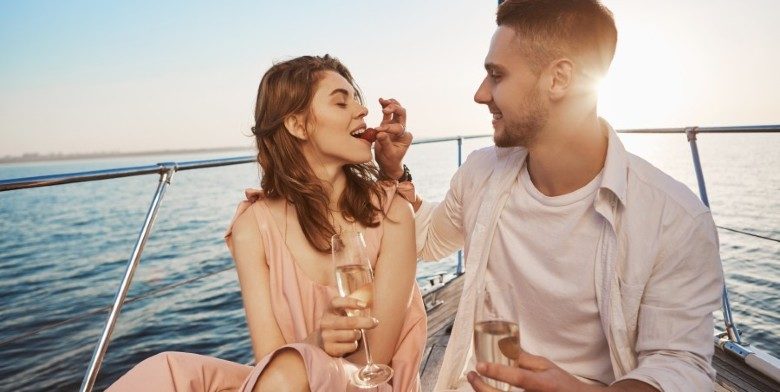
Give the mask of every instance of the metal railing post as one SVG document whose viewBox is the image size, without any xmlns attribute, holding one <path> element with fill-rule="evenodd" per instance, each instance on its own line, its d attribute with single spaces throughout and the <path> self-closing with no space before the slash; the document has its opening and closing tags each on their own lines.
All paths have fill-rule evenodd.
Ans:
<svg viewBox="0 0 780 392">
<path fill-rule="evenodd" d="M 463 251 L 459 250 L 457 254 L 457 263 L 456 274 L 459 275 L 463 273 Z M 457 141 L 458 149 L 458 167 L 462 166 L 462 151 L 463 137 L 458 137 Z"/>
<path fill-rule="evenodd" d="M 161 168 L 159 183 L 130 258 L 124 275 L 116 295 L 106 323 L 94 351 L 80 388 L 79 392 L 90 392 L 93 388 L 107 349 L 109 341 L 124 302 L 147 240 L 151 232 L 152 227 L 156 219 L 160 204 L 171 178 L 177 167 L 175 163 L 162 163 Z"/>
<path fill-rule="evenodd" d="M 710 206 L 707 193 L 706 186 L 700 161 L 696 139 L 696 135 L 698 131 L 698 127 L 689 127 L 684 129 L 686 136 L 690 145 L 697 182 L 701 199 L 706 206 Z M 734 323 L 727 288 L 724 280 L 722 295 L 722 310 L 726 332 L 730 340 L 739 344 L 742 344 L 738 329 Z"/>
</svg>

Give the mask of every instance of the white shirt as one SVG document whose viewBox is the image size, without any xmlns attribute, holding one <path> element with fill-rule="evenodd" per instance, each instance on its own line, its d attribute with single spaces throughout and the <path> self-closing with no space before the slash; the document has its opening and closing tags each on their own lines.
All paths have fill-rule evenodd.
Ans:
<svg viewBox="0 0 780 392">
<path fill-rule="evenodd" d="M 584 379 L 594 380 L 607 385 L 614 380 L 606 337 L 600 322 L 596 300 L 594 275 L 598 241 L 606 221 L 595 211 L 594 202 L 602 177 L 601 172 L 585 186 L 568 194 L 552 197 L 543 195 L 532 182 L 525 163 L 518 179 L 512 186 L 507 203 L 499 218 L 487 265 L 487 280 L 500 280 L 512 285 L 514 299 L 518 305 L 520 334 L 522 348 L 529 353 L 546 357 L 568 372 Z"/>
<path fill-rule="evenodd" d="M 601 182 L 593 203 L 594 210 L 606 221 L 597 243 L 594 275 L 596 300 L 600 322 L 606 337 L 615 380 L 634 379 L 645 382 L 662 391 L 712 391 L 715 373 L 710 364 L 714 349 L 712 312 L 719 308 L 723 282 L 716 230 L 710 212 L 689 189 L 640 158 L 626 152 L 613 129 L 605 123 L 609 130 L 608 149 Z M 475 295 L 485 280 L 487 262 L 500 217 L 504 210 L 512 187 L 527 156 L 526 149 L 490 147 L 473 152 L 454 176 L 444 201 L 437 204 L 425 202 L 416 215 L 418 257 L 424 260 L 438 260 L 463 247 L 465 256 L 465 278 L 462 296 L 435 390 L 439 391 L 454 390 L 468 386 L 464 372 L 472 356 L 472 338 Z"/>
</svg>

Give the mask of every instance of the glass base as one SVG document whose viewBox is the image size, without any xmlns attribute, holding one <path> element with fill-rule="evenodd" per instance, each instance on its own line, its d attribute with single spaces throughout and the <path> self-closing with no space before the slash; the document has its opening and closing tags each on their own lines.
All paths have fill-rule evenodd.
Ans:
<svg viewBox="0 0 780 392">
<path fill-rule="evenodd" d="M 351 383 L 359 388 L 374 388 L 389 381 L 393 375 L 393 369 L 386 365 L 380 364 L 369 364 L 360 369 L 351 376 Z"/>
</svg>

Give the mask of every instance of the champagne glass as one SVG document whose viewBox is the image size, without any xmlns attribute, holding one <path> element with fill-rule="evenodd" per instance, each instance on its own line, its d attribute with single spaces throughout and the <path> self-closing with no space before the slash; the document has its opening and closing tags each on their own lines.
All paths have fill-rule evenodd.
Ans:
<svg viewBox="0 0 780 392">
<path fill-rule="evenodd" d="M 477 362 L 489 362 L 507 366 L 516 366 L 516 359 L 520 348 L 519 319 L 518 301 L 515 290 L 505 283 L 497 280 L 489 280 L 485 282 L 485 287 L 477 293 L 476 309 L 474 317 L 474 343 Z M 509 391 L 511 387 L 509 384 L 491 379 L 485 378 L 487 383 L 497 389 L 504 391 Z"/>
<path fill-rule="evenodd" d="M 335 268 L 336 282 L 340 297 L 352 297 L 362 301 L 368 305 L 365 309 L 353 309 L 347 310 L 347 315 L 351 317 L 363 316 L 370 317 L 370 309 L 372 305 L 374 293 L 373 282 L 373 274 L 362 233 L 358 231 L 347 230 L 335 235 L 331 238 L 332 252 Z M 351 382 L 361 388 L 372 388 L 380 385 L 390 380 L 393 375 L 393 369 L 386 365 L 373 363 L 368 343 L 365 336 L 365 331 L 360 329 L 367 364 L 352 375 Z"/>
</svg>

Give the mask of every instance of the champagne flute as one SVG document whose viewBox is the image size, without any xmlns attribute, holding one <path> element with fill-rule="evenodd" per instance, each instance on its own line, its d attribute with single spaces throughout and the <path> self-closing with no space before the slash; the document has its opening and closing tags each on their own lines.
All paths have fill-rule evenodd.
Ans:
<svg viewBox="0 0 780 392">
<path fill-rule="evenodd" d="M 347 230 L 333 236 L 331 240 L 333 261 L 334 260 L 336 283 L 340 296 L 355 298 L 367 304 L 366 309 L 347 309 L 347 315 L 351 317 L 363 316 L 370 317 L 370 309 L 373 302 L 374 291 L 373 284 L 373 274 L 362 233 L 358 231 Z M 369 347 L 365 335 L 365 331 L 360 329 L 367 364 L 352 375 L 351 382 L 361 388 L 372 388 L 380 385 L 390 380 L 393 375 L 393 369 L 386 365 L 373 363 Z"/>
<path fill-rule="evenodd" d="M 516 366 L 516 358 L 520 348 L 519 323 L 519 310 L 515 291 L 508 285 L 498 280 L 489 280 L 485 282 L 485 287 L 477 293 L 476 309 L 474 317 L 474 341 L 476 357 L 478 362 L 489 362 L 507 366 Z M 487 383 L 497 389 L 508 392 L 512 386 L 506 383 L 491 379 L 485 378 Z"/>
</svg>

